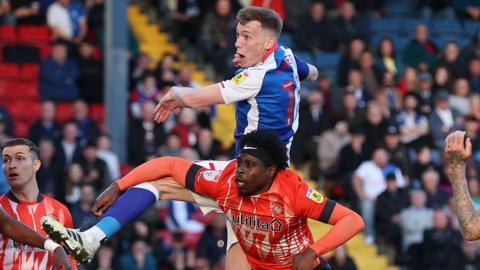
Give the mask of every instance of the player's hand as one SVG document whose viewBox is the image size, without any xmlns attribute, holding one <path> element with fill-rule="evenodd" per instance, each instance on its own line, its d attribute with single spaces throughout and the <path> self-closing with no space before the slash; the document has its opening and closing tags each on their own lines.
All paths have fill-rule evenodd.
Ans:
<svg viewBox="0 0 480 270">
<path fill-rule="evenodd" d="M 312 270 L 314 267 L 317 260 L 318 256 L 311 248 L 307 248 L 307 249 L 300 253 L 295 255 L 293 258 L 293 263 L 292 270 Z"/>
<path fill-rule="evenodd" d="M 53 269 L 56 270 L 67 270 L 71 269 L 70 263 L 69 263 L 67 255 L 64 250 L 63 247 L 58 247 L 54 250 L 53 257 Z"/>
<path fill-rule="evenodd" d="M 467 159 L 471 156 L 472 152 L 472 145 L 470 139 L 466 135 L 465 131 L 455 131 L 447 136 L 445 143 L 444 150 L 445 155 L 447 159 L 448 165 L 464 165 Z"/>
<path fill-rule="evenodd" d="M 122 193 L 116 182 L 114 182 L 103 192 L 102 192 L 96 200 L 91 210 L 95 215 L 95 216 L 99 217 L 103 215 L 108 208 L 115 202 Z"/>
<path fill-rule="evenodd" d="M 181 107 L 179 103 L 174 97 L 170 89 L 165 96 L 162 98 L 153 111 L 154 115 L 154 120 L 158 123 L 164 122 L 170 115 L 174 110 Z"/>
</svg>

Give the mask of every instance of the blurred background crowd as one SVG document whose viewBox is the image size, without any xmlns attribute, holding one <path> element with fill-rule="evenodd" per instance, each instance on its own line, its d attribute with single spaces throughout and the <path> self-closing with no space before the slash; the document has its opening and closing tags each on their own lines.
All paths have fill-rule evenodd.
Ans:
<svg viewBox="0 0 480 270">
<path fill-rule="evenodd" d="M 159 25 L 175 48 L 157 59 L 141 50 L 134 35 L 130 35 L 129 119 L 118 119 L 128 122 L 128 159 L 123 163 L 111 148 L 111 138 L 104 128 L 104 0 L 0 0 L 0 143 L 12 137 L 27 137 L 39 145 L 42 163 L 37 179 L 41 190 L 69 206 L 77 228 L 87 228 L 97 221 L 89 210 L 97 195 L 108 185 L 135 166 L 158 156 L 178 156 L 193 160 L 213 159 L 227 160 L 232 158 L 231 144 L 225 144 L 211 129 L 217 114 L 216 108 L 184 109 L 161 125 L 153 122 L 152 111 L 157 101 L 173 86 L 195 87 L 204 83 L 194 80 L 194 67 L 186 62 L 195 63 L 211 81 L 230 79 L 235 70 L 231 63 L 235 48 L 235 13 L 245 5 L 267 5 L 279 13 L 285 23 L 280 43 L 292 48 L 301 59 L 317 66 L 320 72 L 318 82 L 302 84 L 299 127 L 292 146 L 291 158 L 294 169 L 313 182 L 328 196 L 348 205 L 359 212 L 366 222 L 364 245 L 377 245 L 379 253 L 388 255 L 392 264 L 415 269 L 480 269 L 479 244 L 462 240 L 450 201 L 452 193 L 446 175 L 442 150 L 445 137 L 454 130 L 464 129 L 472 141 L 474 153 L 466 173 L 469 189 L 476 206 L 480 207 L 480 0 L 352 0 L 270 0 L 137 0 L 130 3 L 140 6 L 152 23 Z M 147 214 L 101 248 L 94 263 L 84 269 L 223 269 L 226 239 L 225 218 L 220 215 L 203 216 L 193 205 L 177 202 L 161 202 Z M 331 259 L 334 269 L 355 269 L 355 263 L 340 248 Z M 0 173 L 1 193 L 9 189 L 4 177 Z"/>
</svg>

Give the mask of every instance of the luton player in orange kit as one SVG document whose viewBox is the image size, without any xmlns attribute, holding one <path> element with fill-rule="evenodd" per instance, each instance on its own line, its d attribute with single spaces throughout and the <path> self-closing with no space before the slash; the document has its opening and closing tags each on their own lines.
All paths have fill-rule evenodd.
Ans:
<svg viewBox="0 0 480 270">
<path fill-rule="evenodd" d="M 11 270 L 48 269 L 66 269 L 70 267 L 62 247 L 50 240 L 44 239 L 45 233 L 40 228 L 40 218 L 45 215 L 55 215 L 59 221 L 69 227 L 73 226 L 71 215 L 66 207 L 54 199 L 39 192 L 35 174 L 40 167 L 39 150 L 34 143 L 26 139 L 13 139 L 3 144 L 2 148 L 3 170 L 10 187 L 10 191 L 0 197 L 0 223 L 2 228 L 0 232 L 0 269 Z M 18 231 L 23 231 L 22 237 L 13 237 L 11 230 Z M 38 248 L 46 248 L 51 251 L 55 250 L 55 254 Z M 72 269 L 77 269 L 76 264 L 72 259 Z M 37 233 L 27 228 L 27 226 L 36 231 Z M 19 223 L 13 226 L 12 222 Z"/>
<path fill-rule="evenodd" d="M 358 214 L 326 198 L 303 182 L 297 174 L 287 168 L 287 158 L 285 146 L 275 134 L 259 130 L 245 135 L 241 143 L 240 157 L 232 161 L 221 171 L 210 170 L 180 158 L 162 157 L 142 164 L 127 175 L 114 183 L 97 199 L 96 210 L 101 212 L 109 208 L 98 224 L 83 233 L 65 229 L 52 219 L 46 218 L 41 222 L 47 233 L 55 240 L 61 241 L 66 244 L 73 257 L 82 260 L 86 257 L 90 258 L 102 241 L 139 216 L 149 205 L 144 204 L 142 199 L 147 197 L 146 188 L 142 191 L 135 185 L 167 177 L 171 177 L 188 189 L 211 198 L 217 202 L 220 208 L 230 221 L 235 234 L 253 269 L 291 269 L 300 270 L 323 269 L 318 257 L 341 245 L 363 229 L 364 223 Z M 307 225 L 307 217 L 333 225 L 329 232 L 315 242 Z M 116 200 L 121 192 L 132 186 L 120 199 Z"/>
</svg>

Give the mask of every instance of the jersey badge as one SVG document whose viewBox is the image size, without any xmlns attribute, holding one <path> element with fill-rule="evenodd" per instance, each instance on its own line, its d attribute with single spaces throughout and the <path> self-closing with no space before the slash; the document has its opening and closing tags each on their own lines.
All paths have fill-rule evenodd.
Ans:
<svg viewBox="0 0 480 270">
<path fill-rule="evenodd" d="M 248 72 L 244 71 L 246 72 L 242 72 L 232 78 L 231 80 L 233 84 L 239 84 L 245 80 L 248 76 Z"/>
<path fill-rule="evenodd" d="M 201 172 L 198 178 L 196 179 L 201 179 L 202 177 L 205 181 L 214 182 L 218 182 L 219 179 L 221 174 L 221 171 L 213 170 L 205 170 Z"/>
<path fill-rule="evenodd" d="M 324 200 L 324 196 L 317 191 L 311 187 L 309 187 L 308 191 L 307 189 L 306 197 L 313 201 L 318 203 L 322 203 Z"/>
</svg>

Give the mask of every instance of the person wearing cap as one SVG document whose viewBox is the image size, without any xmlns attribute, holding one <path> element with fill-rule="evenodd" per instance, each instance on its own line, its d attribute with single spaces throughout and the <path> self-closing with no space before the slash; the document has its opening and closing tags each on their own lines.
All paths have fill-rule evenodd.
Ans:
<svg viewBox="0 0 480 270">
<path fill-rule="evenodd" d="M 419 99 L 419 103 L 420 111 L 425 114 L 426 114 L 430 113 L 432 109 L 433 95 L 432 86 L 433 88 L 433 80 L 432 75 L 428 72 L 423 72 L 419 74 L 418 79 L 419 77 L 418 89 L 414 93 L 418 95 Z"/>
<path fill-rule="evenodd" d="M 101 220 L 93 227 L 84 232 L 67 230 L 53 219 L 46 217 L 42 224 L 47 233 L 66 244 L 68 249 L 76 251 L 71 255 L 86 263 L 91 259 L 103 240 L 110 237 L 128 223 L 136 219 L 153 204 L 160 196 L 155 184 L 147 182 L 161 179 L 156 182 L 165 181 L 164 177 L 171 177 L 183 186 L 194 192 L 211 198 L 217 202 L 221 210 L 227 216 L 252 269 L 327 269 L 328 264 L 319 257 L 341 245 L 363 229 L 364 223 L 358 214 L 325 197 L 302 181 L 299 175 L 287 168 L 286 146 L 274 133 L 258 130 L 247 134 L 242 139 L 240 156 L 235 160 L 230 161 L 222 171 L 210 170 L 180 158 L 163 157 L 152 160 L 136 168 L 124 177 L 113 183 L 97 200 L 93 208 L 96 213 L 105 213 Z M 333 225 L 325 235 L 315 242 L 307 225 L 307 217 Z M 119 198 L 122 191 L 126 192 Z"/>
<path fill-rule="evenodd" d="M 411 162 L 408 155 L 407 151 L 403 144 L 400 143 L 399 131 L 396 125 L 391 125 L 386 128 L 386 133 L 384 136 L 384 147 L 389 155 L 389 161 L 393 164 L 400 168 L 405 177 L 409 175 Z"/>
<path fill-rule="evenodd" d="M 434 108 L 428 119 L 429 129 L 434 141 L 434 146 L 439 149 L 442 149 L 446 138 L 448 134 L 455 130 L 463 129 L 463 120 L 460 113 L 454 109 L 451 109 L 448 102 L 449 98 L 449 93 L 445 90 L 440 90 L 435 96 Z"/>
</svg>

